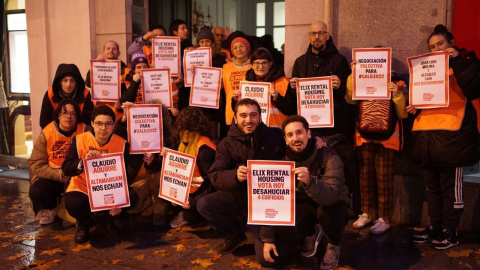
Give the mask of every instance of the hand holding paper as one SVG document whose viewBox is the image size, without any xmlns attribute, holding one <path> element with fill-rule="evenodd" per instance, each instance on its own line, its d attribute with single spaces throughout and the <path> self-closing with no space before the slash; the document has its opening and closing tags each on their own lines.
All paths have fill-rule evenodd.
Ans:
<svg viewBox="0 0 480 270">
<path fill-rule="evenodd" d="M 301 181 L 303 184 L 307 185 L 309 184 L 311 179 L 310 174 L 307 167 L 300 167 L 299 168 L 295 168 L 291 171 L 297 176 L 297 180 Z"/>
<path fill-rule="evenodd" d="M 247 180 L 247 176 L 248 170 L 246 166 L 240 165 L 238 169 L 237 170 L 237 180 L 238 178 L 239 182 L 243 182 L 243 181 Z"/>
</svg>

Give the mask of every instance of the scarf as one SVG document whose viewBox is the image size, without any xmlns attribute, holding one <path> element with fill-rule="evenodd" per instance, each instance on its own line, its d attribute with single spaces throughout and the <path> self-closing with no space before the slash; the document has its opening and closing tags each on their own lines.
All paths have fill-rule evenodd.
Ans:
<svg viewBox="0 0 480 270">
<path fill-rule="evenodd" d="M 179 152 L 185 153 L 194 156 L 196 156 L 197 144 L 200 134 L 197 132 L 191 132 L 187 130 L 180 132 L 180 143 L 178 149 Z"/>
<path fill-rule="evenodd" d="M 316 143 L 315 139 L 309 139 L 306 148 L 301 152 L 297 152 L 293 151 L 290 147 L 287 147 L 286 154 L 289 160 L 295 161 L 296 167 L 309 167 L 309 166 L 313 161 L 316 157 L 317 150 L 316 147 Z"/>
</svg>

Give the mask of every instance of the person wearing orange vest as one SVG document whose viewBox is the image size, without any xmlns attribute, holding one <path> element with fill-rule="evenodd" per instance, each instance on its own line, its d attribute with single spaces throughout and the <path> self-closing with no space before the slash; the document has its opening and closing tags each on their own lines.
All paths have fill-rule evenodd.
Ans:
<svg viewBox="0 0 480 270">
<path fill-rule="evenodd" d="M 157 36 L 166 36 L 166 32 L 165 28 L 161 25 L 153 25 L 147 33 L 135 39 L 129 47 L 127 51 L 129 60 L 133 55 L 134 53 L 138 52 L 142 52 L 147 56 L 149 66 L 152 66 L 153 59 L 152 50 L 151 44 L 153 43 L 153 38 Z M 133 63 L 131 67 L 134 67 Z"/>
<path fill-rule="evenodd" d="M 88 240 L 89 234 L 89 230 L 92 225 L 93 220 L 89 202 L 86 179 L 83 164 L 83 159 L 94 157 L 99 157 L 103 154 L 118 153 L 123 153 L 125 164 L 128 164 L 131 158 L 129 151 L 129 145 L 125 139 L 113 133 L 115 121 L 115 113 L 107 106 L 101 105 L 92 112 L 91 124 L 93 127 L 93 131 L 82 133 L 74 138 L 66 158 L 62 165 L 63 174 L 72 177 L 65 193 L 65 205 L 69 214 L 77 220 L 77 229 L 73 240 L 77 243 L 82 243 Z M 137 194 L 129 188 L 130 198 L 130 204 L 135 206 L 137 199 Z M 109 216 L 115 216 L 121 213 L 123 209 L 117 208 L 113 208 L 109 210 Z M 112 217 L 108 219 L 110 229 L 116 229 Z M 127 180 L 132 178 L 127 170 Z"/>
<path fill-rule="evenodd" d="M 40 125 L 42 129 L 54 120 L 53 116 L 53 112 L 58 106 L 59 102 L 65 99 L 72 99 L 79 105 L 81 113 L 78 117 L 79 121 L 80 119 L 85 123 L 89 124 L 90 115 L 94 107 L 89 90 L 85 87 L 85 83 L 76 64 L 66 64 L 62 63 L 58 67 L 56 71 L 52 86 L 49 87 L 42 102 L 42 106 L 40 116 Z"/>
<path fill-rule="evenodd" d="M 215 160 L 216 146 L 213 140 L 213 136 L 208 119 L 199 108 L 193 107 L 186 107 L 179 114 L 172 129 L 172 132 L 170 140 L 179 152 L 185 153 L 191 155 L 196 156 L 196 162 L 190 190 L 189 201 L 188 206 L 184 206 L 182 211 L 170 222 L 170 227 L 175 228 L 180 227 L 186 224 L 194 224 L 203 220 L 196 207 L 198 199 L 215 191 L 208 177 L 208 171 Z M 162 149 L 162 157 L 166 151 Z"/>
<path fill-rule="evenodd" d="M 254 51 L 251 57 L 252 67 L 246 74 L 246 81 L 269 82 L 272 84 L 268 94 L 271 96 L 271 101 L 269 111 L 270 114 L 269 123 L 266 123 L 267 126 L 280 128 L 282 124 L 283 120 L 287 118 L 287 116 L 280 112 L 276 106 L 274 101 L 276 100 L 278 95 L 284 96 L 289 86 L 289 79 L 285 76 L 283 71 L 273 62 L 273 57 L 267 49 L 261 47 Z M 232 104 L 236 103 L 240 95 L 240 90 L 234 91 Z"/>
<path fill-rule="evenodd" d="M 430 226 L 414 234 L 412 239 L 416 243 L 432 242 L 433 248 L 443 250 L 459 245 L 457 230 L 464 209 L 463 196 L 463 167 L 475 164 L 479 159 L 479 135 L 477 127 L 477 116 L 471 101 L 480 97 L 480 62 L 475 58 L 466 58 L 460 55 L 458 51 L 454 46 L 454 38 L 444 25 L 437 25 L 427 41 L 431 52 L 443 51 L 449 55 L 449 102 L 447 107 L 426 109 L 421 110 L 414 122 L 412 130 L 415 140 L 414 155 L 421 163 L 423 177 L 425 181 L 430 222 Z M 409 105 L 406 110 L 413 114 L 417 114 L 417 109 Z"/>
<path fill-rule="evenodd" d="M 357 164 L 359 171 L 359 179 L 361 210 L 363 214 L 359 215 L 359 219 L 353 223 L 353 228 L 362 228 L 371 222 L 374 217 L 378 217 L 369 231 L 373 234 L 381 234 L 390 228 L 389 221 L 393 211 L 393 202 L 394 172 L 396 156 L 400 148 L 401 142 L 399 124 L 397 123 L 393 134 L 386 140 L 369 140 L 362 137 L 358 130 L 355 131 L 355 137 L 354 144 L 357 155 Z M 388 90 L 393 95 L 392 100 L 395 106 L 397 116 L 401 119 L 407 118 L 408 114 L 406 110 L 406 100 L 400 88 L 406 88 L 405 83 L 394 76 L 393 75 L 391 81 L 387 86 Z M 352 100 L 353 86 L 351 74 L 347 80 L 345 98 L 348 104 L 357 104 L 357 100 Z M 352 69 L 353 69 L 356 61 L 352 62 Z M 375 199 L 376 195 L 378 200 Z"/>
<path fill-rule="evenodd" d="M 55 219 L 61 226 L 61 220 L 56 217 L 56 208 L 61 198 L 62 193 L 66 184 L 71 178 L 64 175 L 61 169 L 62 164 L 69 150 L 73 137 L 92 128 L 76 120 L 80 113 L 80 109 L 74 101 L 66 99 L 60 102 L 58 107 L 53 112 L 55 120 L 46 126 L 42 131 L 36 141 L 29 160 L 29 165 L 32 172 L 31 177 L 31 184 L 29 192 L 29 196 L 32 202 L 33 209 L 41 225 L 51 224 Z"/>
</svg>

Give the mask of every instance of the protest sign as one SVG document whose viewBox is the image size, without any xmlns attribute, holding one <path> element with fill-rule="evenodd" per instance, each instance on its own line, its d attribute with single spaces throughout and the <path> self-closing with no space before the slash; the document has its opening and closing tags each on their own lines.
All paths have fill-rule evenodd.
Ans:
<svg viewBox="0 0 480 270">
<path fill-rule="evenodd" d="M 374 100 L 378 99 L 383 100 L 389 100 L 391 95 L 388 90 L 387 86 L 391 79 L 391 48 L 367 48 L 363 49 L 352 49 L 353 61 L 356 61 L 352 73 L 353 87 L 352 100 Z"/>
<path fill-rule="evenodd" d="M 90 74 L 91 78 L 91 101 L 117 102 L 120 98 L 121 86 L 121 68 L 120 60 L 110 60 L 106 61 L 92 60 L 90 62 L 91 70 Z"/>
<path fill-rule="evenodd" d="M 145 69 L 141 71 L 141 81 L 143 94 L 143 98 L 144 104 L 153 99 L 157 99 L 161 101 L 164 106 L 170 109 L 173 105 L 173 101 L 172 94 L 170 72 L 168 69 Z"/>
<path fill-rule="evenodd" d="M 446 52 L 441 51 L 408 58 L 410 77 L 409 103 L 412 107 L 424 109 L 429 108 L 447 107 L 449 104 L 449 58 Z"/>
<path fill-rule="evenodd" d="M 180 37 L 160 36 L 154 37 L 153 54 L 153 68 L 159 69 L 163 69 L 167 68 L 170 69 L 170 74 L 172 77 L 176 77 L 181 74 L 180 65 L 180 52 L 181 54 L 180 45 Z"/>
<path fill-rule="evenodd" d="M 128 117 L 127 121 L 128 139 L 130 146 L 130 152 L 131 154 L 160 152 L 163 145 L 163 131 L 161 104 L 141 105 L 133 105 L 127 107 L 127 113 Z"/>
<path fill-rule="evenodd" d="M 262 121 L 265 125 L 269 125 L 270 113 L 270 96 L 268 90 L 272 87 L 270 83 L 264 82 L 242 81 L 240 83 L 241 98 L 249 98 L 255 100 L 259 103 L 261 110 Z"/>
<path fill-rule="evenodd" d="M 193 74 L 192 69 L 191 71 L 192 66 L 199 67 L 212 67 L 211 47 L 202 47 L 194 50 L 185 50 L 183 59 L 184 63 L 183 62 L 184 74 L 184 86 L 192 86 Z"/>
<path fill-rule="evenodd" d="M 296 164 L 291 161 L 273 161 L 247 160 L 248 172 L 248 177 L 247 181 L 248 187 L 248 224 L 261 225 L 284 225 L 295 226 L 295 178 L 292 171 Z"/>
<path fill-rule="evenodd" d="M 192 180 L 196 161 L 196 157 L 191 155 L 168 149 L 167 148 L 166 154 L 163 158 L 163 163 L 160 181 L 159 197 L 177 204 L 184 205 L 188 204 L 188 199 Z"/>
<path fill-rule="evenodd" d="M 222 69 L 220 68 L 199 67 L 195 68 L 195 73 L 193 77 L 193 83 L 190 94 L 190 100 L 189 105 L 192 106 L 218 109 L 219 105 L 220 91 L 221 87 Z"/>
<path fill-rule="evenodd" d="M 325 77 L 303 78 L 297 78 L 297 102 L 298 114 L 306 118 L 311 128 L 332 127 L 334 126 L 334 121 L 332 83 L 332 78 L 329 76 Z"/>
<path fill-rule="evenodd" d="M 123 153 L 112 153 L 114 154 L 103 155 L 100 157 L 96 157 L 83 160 L 90 206 L 92 212 L 106 210 L 114 208 L 120 208 L 130 206 L 128 187 L 123 156 Z"/>
</svg>

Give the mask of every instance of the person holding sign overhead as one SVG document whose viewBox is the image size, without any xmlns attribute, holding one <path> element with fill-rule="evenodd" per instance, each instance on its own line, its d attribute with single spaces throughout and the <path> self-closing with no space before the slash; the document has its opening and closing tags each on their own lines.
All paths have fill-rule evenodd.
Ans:
<svg viewBox="0 0 480 270">
<path fill-rule="evenodd" d="M 401 88 L 406 88 L 405 82 L 400 80 L 393 71 L 391 81 L 387 86 L 388 90 L 393 96 L 391 100 L 378 100 L 372 101 L 356 100 L 352 100 L 353 85 L 351 74 L 347 80 L 347 90 L 345 96 L 346 101 L 351 104 L 359 104 L 358 114 L 363 113 L 357 117 L 357 126 L 354 143 L 357 155 L 357 164 L 359 169 L 360 197 L 362 214 L 360 215 L 358 220 L 353 223 L 353 228 L 362 228 L 371 222 L 377 216 L 375 223 L 369 231 L 374 234 L 381 234 L 390 228 L 389 221 L 391 217 L 393 209 L 393 195 L 395 167 L 395 162 L 398 151 L 401 149 L 402 142 L 400 126 L 396 120 L 408 118 L 408 114 L 405 108 L 406 101 Z M 378 132 L 382 129 L 375 125 L 380 122 L 384 127 L 394 126 L 386 136 L 388 139 L 380 139 L 384 134 L 365 133 L 363 126 L 369 125 L 369 128 L 374 129 Z M 352 69 L 355 68 L 356 60 L 352 64 Z M 391 116 L 394 112 L 397 117 Z M 383 120 L 389 119 L 389 123 Z"/>
<path fill-rule="evenodd" d="M 153 25 L 147 33 L 135 39 L 129 47 L 127 51 L 128 54 L 128 58 L 130 58 L 137 52 L 141 52 L 145 55 L 148 60 L 149 66 L 152 66 L 153 57 L 152 56 L 152 50 L 153 38 L 157 36 L 165 36 L 166 32 L 165 28 L 161 25 Z M 132 66 L 133 68 L 133 63 Z"/>
<path fill-rule="evenodd" d="M 117 135 L 113 134 L 115 119 L 115 113 L 107 106 L 101 105 L 92 112 L 91 123 L 93 127 L 93 131 L 80 134 L 74 138 L 66 158 L 62 166 L 63 175 L 71 177 L 71 181 L 67 188 L 65 196 L 65 203 L 68 213 L 77 220 L 77 229 L 73 240 L 77 243 L 82 243 L 87 241 L 89 237 L 89 230 L 93 223 L 93 217 L 89 200 L 84 164 L 83 160 L 88 158 L 99 157 L 103 154 L 118 153 L 123 153 L 126 165 L 129 163 L 129 157 L 128 144 L 126 140 Z M 122 208 L 111 208 L 109 211 L 110 216 L 115 216 L 121 213 Z M 137 200 L 137 196 L 134 191 L 130 191 L 130 199 L 131 205 L 135 205 Z M 109 219 L 109 224 L 112 229 L 115 229 L 113 219 Z"/>
<path fill-rule="evenodd" d="M 64 175 L 61 169 L 62 164 L 69 150 L 73 137 L 91 129 L 76 118 L 80 115 L 80 109 L 74 101 L 67 99 L 60 102 L 54 113 L 55 120 L 44 128 L 36 141 L 31 155 L 29 159 L 29 164 L 32 172 L 31 185 L 29 191 L 29 196 L 32 202 L 33 209 L 39 219 L 40 225 L 50 224 L 55 220 L 60 221 L 56 216 L 56 207 L 67 182 L 71 179 L 69 176 Z"/>
<path fill-rule="evenodd" d="M 437 25 L 428 39 L 428 45 L 431 52 L 445 51 L 449 58 L 449 86 L 448 90 L 449 102 L 447 107 L 422 109 L 414 121 L 412 131 L 415 137 L 414 155 L 421 163 L 427 192 L 428 212 L 430 219 L 430 226 L 413 235 L 413 242 L 418 243 L 431 242 L 435 249 L 448 249 L 459 244 L 457 230 L 464 207 L 462 191 L 463 187 L 463 167 L 474 165 L 479 159 L 478 120 L 472 101 L 480 97 L 480 63 L 475 57 L 468 58 L 461 56 L 454 46 L 454 38 L 444 25 Z M 417 109 L 411 106 L 407 106 L 407 111 L 413 114 L 417 113 Z"/>
</svg>

